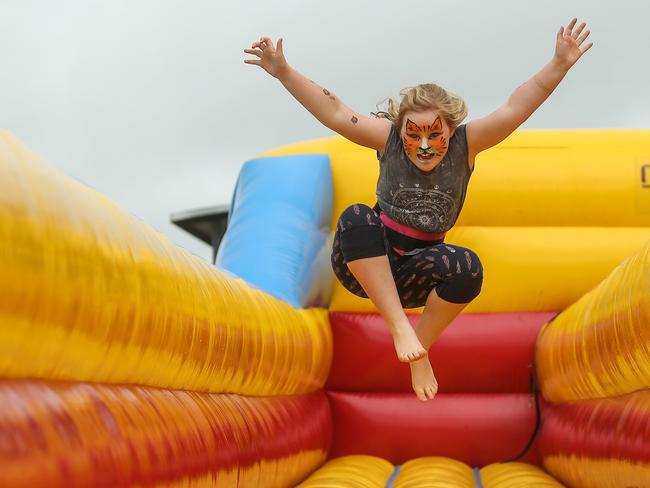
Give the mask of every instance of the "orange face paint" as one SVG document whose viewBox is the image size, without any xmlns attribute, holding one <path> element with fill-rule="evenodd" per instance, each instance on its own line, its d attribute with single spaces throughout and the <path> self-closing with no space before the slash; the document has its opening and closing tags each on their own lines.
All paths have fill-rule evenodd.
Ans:
<svg viewBox="0 0 650 488">
<path fill-rule="evenodd" d="M 407 155 L 413 162 L 428 163 L 439 157 L 443 157 L 448 147 L 448 143 L 444 134 L 443 125 L 440 117 L 436 117 L 435 121 L 431 124 L 425 124 L 419 125 L 407 118 L 405 129 L 402 138 L 404 149 Z"/>
</svg>

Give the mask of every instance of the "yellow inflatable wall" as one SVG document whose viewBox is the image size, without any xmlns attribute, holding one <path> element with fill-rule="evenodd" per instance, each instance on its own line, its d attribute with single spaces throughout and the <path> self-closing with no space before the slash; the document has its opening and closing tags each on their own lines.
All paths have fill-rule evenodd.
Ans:
<svg viewBox="0 0 650 488">
<path fill-rule="evenodd" d="M 483 293 L 466 312 L 513 311 L 565 311 L 543 329 L 537 352 L 541 390 L 549 403 L 547 422 L 542 432 L 545 471 L 524 464 L 488 465 L 479 470 L 447 458 L 417 458 L 399 467 L 372 456 L 353 456 L 326 461 L 331 440 L 332 418 L 323 389 L 332 361 L 332 339 L 327 309 L 298 310 L 220 271 L 179 248 L 99 194 L 48 166 L 7 132 L 0 132 L 0 429 L 0 486 L 296 486 L 313 487 L 428 486 L 474 486 L 479 478 L 485 487 L 561 486 L 550 474 L 577 486 L 595 486 L 604 479 L 612 480 L 610 486 L 635 483 L 648 477 L 647 441 L 628 436 L 649 423 L 650 343 L 646 325 L 650 319 L 650 131 L 527 131 L 518 133 L 478 158 L 462 217 L 447 240 L 476 250 L 486 269 Z M 278 154 L 321 152 L 330 154 L 335 191 L 333 221 L 347 205 L 359 201 L 372 204 L 378 166 L 374 154 L 335 137 L 279 149 Z M 355 297 L 337 285 L 330 311 L 373 311 L 370 302 Z M 599 429 L 616 445 L 604 454 L 586 433 Z"/>
</svg>

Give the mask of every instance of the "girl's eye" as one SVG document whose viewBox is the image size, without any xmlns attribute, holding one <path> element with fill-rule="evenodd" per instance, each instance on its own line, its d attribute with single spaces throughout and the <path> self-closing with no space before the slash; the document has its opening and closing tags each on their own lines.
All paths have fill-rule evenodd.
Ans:
<svg viewBox="0 0 650 488">
<path fill-rule="evenodd" d="M 441 133 L 437 132 L 436 132 L 429 134 L 429 139 L 432 139 L 440 137 Z"/>
<path fill-rule="evenodd" d="M 408 137 L 414 140 L 419 140 L 419 136 L 415 134 L 408 134 Z"/>
</svg>

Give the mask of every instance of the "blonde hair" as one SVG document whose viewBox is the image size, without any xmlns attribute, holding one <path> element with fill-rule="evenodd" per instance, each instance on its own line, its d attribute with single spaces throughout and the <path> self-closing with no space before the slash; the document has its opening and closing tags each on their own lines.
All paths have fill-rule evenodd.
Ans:
<svg viewBox="0 0 650 488">
<path fill-rule="evenodd" d="M 385 111 L 371 112 L 374 116 L 391 120 L 398 130 L 401 129 L 404 116 L 408 111 L 420 112 L 432 109 L 445 119 L 451 130 L 457 128 L 467 115 L 468 111 L 465 101 L 459 96 L 446 90 L 433 82 L 405 88 L 400 91 L 401 101 L 389 98 L 380 103 L 388 103 Z"/>
</svg>

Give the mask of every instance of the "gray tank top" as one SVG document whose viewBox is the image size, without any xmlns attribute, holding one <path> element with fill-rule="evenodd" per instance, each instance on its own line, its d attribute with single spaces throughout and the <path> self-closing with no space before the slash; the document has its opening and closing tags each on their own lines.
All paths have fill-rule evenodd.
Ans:
<svg viewBox="0 0 650 488">
<path fill-rule="evenodd" d="M 376 192 L 378 203 L 384 213 L 397 222 L 420 231 L 431 233 L 445 233 L 454 225 L 463 206 L 468 182 L 472 172 L 469 167 L 465 124 L 458 126 L 451 138 L 447 152 L 442 161 L 432 170 L 428 172 L 423 171 L 411 162 L 404 151 L 399 131 L 392 125 L 383 155 L 379 158 L 380 172 Z"/>
</svg>

